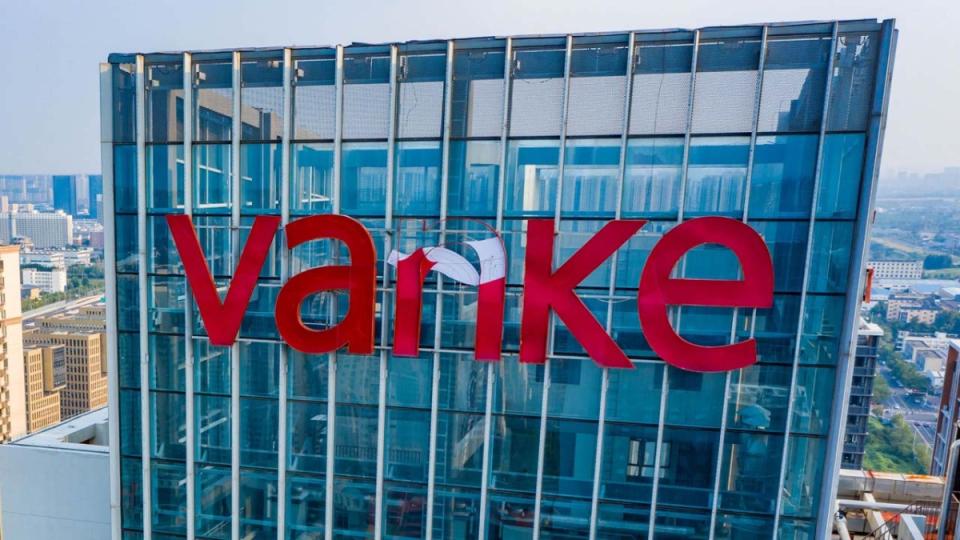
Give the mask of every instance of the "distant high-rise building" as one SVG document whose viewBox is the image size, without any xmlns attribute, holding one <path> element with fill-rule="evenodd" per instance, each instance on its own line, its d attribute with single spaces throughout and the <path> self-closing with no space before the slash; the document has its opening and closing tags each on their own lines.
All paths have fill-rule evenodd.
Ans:
<svg viewBox="0 0 960 540">
<path fill-rule="evenodd" d="M 88 214 L 91 219 L 99 219 L 102 214 L 103 182 L 102 175 L 97 174 L 95 175 L 88 175 Z"/>
<path fill-rule="evenodd" d="M 0 246 L 0 305 L 0 444 L 27 433 L 26 374 L 22 349 L 19 252 L 19 246 Z"/>
<path fill-rule="evenodd" d="M 77 176 L 73 175 L 55 175 L 52 180 L 53 190 L 53 204 L 55 209 L 64 211 L 67 215 L 77 216 L 78 206 L 77 204 L 78 196 Z"/>
<path fill-rule="evenodd" d="M 876 363 L 879 340 L 884 334 L 883 329 L 878 325 L 861 320 L 859 327 L 853 377 L 851 387 L 841 467 L 847 469 L 861 469 L 868 432 L 868 422 L 876 373 Z"/>
</svg>

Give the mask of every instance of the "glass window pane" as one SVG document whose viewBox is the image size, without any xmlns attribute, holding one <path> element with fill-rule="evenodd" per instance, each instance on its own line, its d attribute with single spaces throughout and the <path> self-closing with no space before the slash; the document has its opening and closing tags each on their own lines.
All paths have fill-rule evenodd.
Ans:
<svg viewBox="0 0 960 540">
<path fill-rule="evenodd" d="M 112 114 L 113 142 L 135 142 L 136 138 L 136 66 L 132 63 L 113 64 L 111 73 L 112 85 Z"/>
<path fill-rule="evenodd" d="M 138 258 L 138 220 L 137 216 L 131 215 L 117 215 L 115 220 L 116 260 L 116 268 L 117 272 L 126 273 L 136 273 L 138 270 L 139 259 Z M 125 301 L 135 301 L 135 298 L 125 299 Z M 123 305 L 123 303 L 118 302 L 118 305 Z M 136 275 L 132 277 L 136 280 Z"/>
<path fill-rule="evenodd" d="M 827 66 L 829 60 L 831 39 L 827 36 L 786 36 L 769 38 L 767 44 L 757 130 L 761 132 L 776 132 L 799 131 L 815 132 L 819 130 L 822 116 Z"/>
<path fill-rule="evenodd" d="M 367 356 L 337 355 L 337 375 L 336 396 L 337 403 L 349 403 L 377 405 L 379 397 L 380 367 L 380 356 Z"/>
<path fill-rule="evenodd" d="M 726 380 L 725 373 L 698 373 L 675 368 L 669 366 L 665 423 L 669 425 L 688 426 L 719 427 L 721 422 L 722 409 Z"/>
<path fill-rule="evenodd" d="M 565 153 L 564 180 L 561 209 L 565 216 L 601 217 L 614 215 L 617 197 L 620 155 L 620 145 L 618 140 L 589 139 L 568 141 Z"/>
<path fill-rule="evenodd" d="M 690 217 L 704 215 L 722 215 L 736 217 L 742 213 L 747 164 L 749 156 L 749 137 L 696 137 L 691 142 L 684 207 L 686 215 Z"/>
<path fill-rule="evenodd" d="M 445 489 L 437 488 L 435 493 L 434 506 L 434 521 L 432 525 L 434 530 L 434 536 L 438 538 L 448 538 L 462 540 L 477 540 L 479 529 L 480 490 Z"/>
<path fill-rule="evenodd" d="M 587 359 L 568 359 L 554 358 L 549 360 L 550 380 L 548 403 L 548 415 L 552 417 L 575 418 L 591 420 L 596 420 L 599 416 L 599 407 L 603 370 L 592 361 Z"/>
<path fill-rule="evenodd" d="M 792 364 L 795 351 L 796 336 L 799 317 L 800 295 L 774 295 L 774 300 L 771 308 L 756 310 L 755 321 L 751 322 L 753 327 L 752 336 L 756 341 L 758 362 L 767 362 Z M 742 321 L 738 325 L 738 340 L 744 340 L 751 336 L 747 318 L 753 315 L 752 313 L 741 312 Z"/>
<path fill-rule="evenodd" d="M 567 133 L 572 136 L 595 135 L 619 135 L 623 130 L 623 121 L 628 51 L 626 42 L 605 44 L 577 45 L 575 38 L 572 52 L 569 102 L 568 106 Z"/>
<path fill-rule="evenodd" d="M 682 134 L 687 130 L 693 44 L 684 42 L 639 42 L 636 49 L 632 91 L 629 134 Z"/>
<path fill-rule="evenodd" d="M 293 139 L 300 140 L 333 139 L 335 134 L 336 100 L 335 73 L 336 61 L 333 50 L 328 50 L 323 57 L 294 59 L 294 83 L 293 102 L 294 128 Z"/>
<path fill-rule="evenodd" d="M 481 412 L 485 411 L 488 363 L 474 361 L 472 354 L 440 354 L 440 365 L 439 398 L 438 405 L 441 410 L 451 410 Z"/>
<path fill-rule="evenodd" d="M 784 440 L 782 435 L 728 431 L 724 441 L 724 453 L 720 484 L 720 507 L 727 510 L 748 511 L 769 515 L 776 511 L 777 493 Z"/>
<path fill-rule="evenodd" d="M 338 494 L 334 501 L 333 511 L 336 517 L 334 521 L 334 538 L 373 538 L 373 533 L 375 526 L 375 511 L 376 489 L 374 483 L 349 479 L 338 479 L 335 483 L 334 492 Z"/>
<path fill-rule="evenodd" d="M 483 414 L 439 412 L 437 423 L 437 461 L 436 480 L 441 483 L 474 487 L 479 488 L 481 484 L 485 418 Z"/>
<path fill-rule="evenodd" d="M 508 356 L 492 366 L 495 374 L 493 393 L 494 398 L 493 411 L 511 414 L 526 414 L 539 416 L 542 404 L 543 380 L 543 365 L 521 364 L 515 356 Z"/>
<path fill-rule="evenodd" d="M 651 363 L 635 363 L 633 369 L 613 369 L 609 370 L 606 417 L 610 421 L 617 421 L 655 425 L 659 423 L 659 415 L 664 365 Z"/>
<path fill-rule="evenodd" d="M 210 62 L 197 62 L 194 66 L 194 141 L 212 142 L 217 141 L 225 142 L 231 140 L 233 105 L 233 67 L 231 61 L 212 61 Z"/>
<path fill-rule="evenodd" d="M 598 515 L 597 536 L 598 540 L 622 540 L 626 538 L 642 538 L 648 535 L 649 530 L 650 508 L 646 505 L 631 505 L 601 502 L 598 507 Z"/>
<path fill-rule="evenodd" d="M 137 194 L 136 145 L 113 145 L 113 166 L 115 198 L 115 212 L 137 212 Z"/>
<path fill-rule="evenodd" d="M 281 184 L 281 144 L 250 144 L 241 145 L 241 169 L 240 196 L 241 212 L 250 214 L 280 213 Z"/>
<path fill-rule="evenodd" d="M 492 217 L 496 214 L 500 165 L 500 152 L 501 146 L 499 141 L 451 141 L 449 150 L 448 211 L 450 215 L 485 217 Z"/>
<path fill-rule="evenodd" d="M 505 214 L 512 216 L 552 216 L 556 201 L 556 195 L 559 166 L 559 142 L 554 140 L 521 140 L 510 142 L 508 154 L 508 167 L 505 192 Z"/>
<path fill-rule="evenodd" d="M 520 417 L 496 415 L 493 419 L 492 434 L 493 442 L 492 462 L 490 472 L 490 487 L 497 489 L 534 492 L 536 485 L 540 424 L 540 417 Z"/>
<path fill-rule="evenodd" d="M 533 521 L 535 513 L 535 504 L 532 496 L 526 496 L 518 494 L 514 494 L 491 492 L 489 496 L 486 538 L 493 540 L 525 539 L 532 538 Z"/>
<path fill-rule="evenodd" d="M 198 395 L 195 397 L 196 415 L 196 458 L 199 462 L 224 464 L 229 465 L 231 461 L 231 419 L 230 414 L 231 408 L 230 399 L 226 397 L 221 397 Z"/>
<path fill-rule="evenodd" d="M 624 217 L 672 217 L 677 214 L 683 162 L 683 138 L 657 138 L 655 139 L 634 139 L 630 141 L 627 150 L 623 188 L 622 211 Z"/>
<path fill-rule="evenodd" d="M 232 186 L 231 177 L 231 146 L 224 144 L 195 144 L 193 148 L 193 211 L 197 213 L 209 213 L 230 214 Z"/>
<path fill-rule="evenodd" d="M 406 216 L 438 216 L 440 212 L 440 184 L 441 150 L 438 142 L 402 142 L 397 144 L 395 169 L 394 208 L 397 215 Z"/>
<path fill-rule="evenodd" d="M 827 127 L 828 131 L 866 131 L 868 123 L 869 115 L 873 101 L 873 91 L 877 59 L 881 42 L 876 32 L 845 32 L 838 36 L 834 60 L 834 70 L 831 85 Z"/>
<path fill-rule="evenodd" d="M 378 412 L 376 407 L 360 406 L 338 405 L 336 409 L 335 430 L 336 451 L 335 460 L 335 470 L 337 474 L 375 478 L 377 465 L 377 450 Z"/>
<path fill-rule="evenodd" d="M 186 405 L 183 394 L 167 392 L 150 392 L 150 413 L 151 431 L 150 440 L 152 444 L 151 457 L 184 461 L 187 456 L 186 442 L 187 432 L 187 426 Z"/>
<path fill-rule="evenodd" d="M 325 355 L 314 355 L 303 353 L 292 348 L 287 348 L 289 371 L 289 395 L 293 398 L 322 402 L 328 401 L 328 369 L 329 357 Z"/>
<path fill-rule="evenodd" d="M 856 217 L 864 155 L 865 136 L 861 134 L 827 134 L 824 141 L 817 209 L 817 218 L 837 218 L 852 219 Z"/>
<path fill-rule="evenodd" d="M 803 319 L 803 332 L 801 340 L 800 363 L 811 364 L 836 365 L 839 353 L 839 339 L 840 331 L 843 327 L 843 313 L 845 297 L 841 296 L 830 296 L 808 295 L 805 300 Z"/>
<path fill-rule="evenodd" d="M 287 480 L 289 488 L 286 511 L 288 532 L 286 537 L 292 540 L 311 540 L 323 534 L 325 523 L 325 505 L 326 493 L 324 480 L 289 475 Z"/>
<path fill-rule="evenodd" d="M 601 462 L 600 497 L 604 499 L 650 502 L 653 482 L 657 474 L 655 454 L 657 437 L 657 427 L 610 423 L 605 425 L 604 432 L 603 455 Z"/>
<path fill-rule="evenodd" d="M 787 136 L 762 136 L 757 138 L 756 143 L 750 193 L 749 214 L 750 218 L 804 218 L 809 216 L 813 193 L 814 171 L 816 164 L 818 135 L 789 135 Z"/>
<path fill-rule="evenodd" d="M 383 53 L 346 55 L 344 59 L 343 118 L 343 138 L 348 139 L 387 139 L 389 129 L 390 95 L 390 56 L 387 52 Z"/>
<path fill-rule="evenodd" d="M 278 419 L 278 405 L 276 401 L 256 398 L 240 398 L 240 462 L 242 466 L 251 466 L 273 468 L 277 467 Z"/>
<path fill-rule="evenodd" d="M 810 275 L 808 286 L 808 292 L 824 292 L 841 293 L 847 290 L 847 280 L 850 270 L 850 262 L 853 239 L 853 224 L 849 222 L 817 222 L 814 226 L 812 252 L 809 271 Z"/>
<path fill-rule="evenodd" d="M 513 50 L 514 74 L 511 92 L 510 123 L 510 136 L 560 136 L 564 97 L 564 78 L 565 46 L 546 48 L 518 48 Z"/>
<path fill-rule="evenodd" d="M 834 369 L 821 367 L 799 367 L 796 377 L 793 416 L 791 431 L 810 434 L 827 435 L 830 428 L 830 418 L 832 411 L 836 375 Z"/>
<path fill-rule="evenodd" d="M 277 343 L 239 341 L 240 396 L 277 396 L 279 392 L 278 382 L 279 374 L 279 358 L 281 345 Z"/>
<path fill-rule="evenodd" d="M 826 449 L 826 439 L 798 436 L 790 436 L 783 495 L 783 514 L 788 516 L 809 517 L 815 517 L 819 505 Z"/>
<path fill-rule="evenodd" d="M 384 489 L 383 520 L 384 538 L 426 538 L 427 497 L 425 486 L 408 486 L 386 481 Z"/>
<path fill-rule="evenodd" d="M 275 475 L 259 474 L 248 471 L 241 471 L 240 480 L 240 506 L 241 510 L 240 525 L 240 538 L 269 538 L 276 537 L 277 495 L 277 480 Z"/>
<path fill-rule="evenodd" d="M 711 509 L 719 440 L 719 432 L 668 427 L 664 429 L 662 447 L 659 466 L 656 473 L 660 475 L 658 498 L 660 504 Z M 653 459 L 645 461 L 654 467 L 657 462 Z"/>
<path fill-rule="evenodd" d="M 571 499 L 556 497 L 543 497 L 540 520 L 541 539 L 562 540 L 585 539 L 590 538 L 591 501 L 587 499 Z"/>
<path fill-rule="evenodd" d="M 768 365 L 756 364 L 730 373 L 730 380 L 727 399 L 728 413 L 727 427 L 745 430 L 772 431 L 782 433 L 786 427 L 787 413 L 792 372 L 791 365 Z"/>
<path fill-rule="evenodd" d="M 152 510 L 152 524 L 154 532 L 164 532 L 174 534 L 185 534 L 186 514 L 186 472 L 182 463 L 175 464 L 152 462 L 151 466 Z M 184 457 L 180 457 L 181 462 Z"/>
<path fill-rule="evenodd" d="M 803 283 L 803 273 L 806 260 L 806 249 L 809 223 L 805 221 L 787 222 L 771 222 L 751 222 L 750 224 L 763 239 L 770 253 L 774 270 L 774 290 L 778 292 L 799 292 Z"/>
<path fill-rule="evenodd" d="M 548 419 L 544 455 L 543 489 L 545 493 L 586 497 L 591 497 L 596 459 L 597 427 L 595 422 Z"/>
<path fill-rule="evenodd" d="M 207 338 L 193 338 L 196 385 L 196 392 L 222 394 L 230 395 L 230 348 L 212 345 Z"/>
<path fill-rule="evenodd" d="M 387 148 L 384 144 L 372 143 L 350 143 L 342 146 L 341 192 L 341 208 L 344 214 L 359 216 L 384 216 L 386 201 Z"/>
<path fill-rule="evenodd" d="M 289 444 L 288 467 L 293 470 L 316 474 L 325 474 L 326 466 L 328 421 L 327 420 L 327 403 L 320 403 L 292 401 L 289 404 L 288 428 Z"/>
<path fill-rule="evenodd" d="M 451 119 L 451 137 L 492 137 L 501 135 L 503 120 L 504 81 L 505 53 L 501 50 L 472 50 L 459 48 L 455 51 Z"/>
<path fill-rule="evenodd" d="M 290 213 L 297 215 L 303 214 L 308 215 L 328 213 L 332 212 L 333 182 L 333 145 L 328 143 L 316 143 L 312 144 L 293 144 L 292 159 L 292 166 L 293 174 L 290 189 Z"/>
<path fill-rule="evenodd" d="M 427 478 L 429 458 L 430 422 L 430 412 L 426 410 L 411 410 L 397 409 L 388 407 L 386 416 L 385 439 L 386 447 L 385 456 L 386 462 L 385 472 L 386 478 L 393 480 L 422 481 Z"/>
<path fill-rule="evenodd" d="M 183 149 L 182 145 L 147 145 L 145 151 L 146 184 L 148 211 L 160 213 L 182 213 L 185 199 Z M 134 191 L 131 195 L 129 210 L 136 211 L 136 195 Z M 193 154 L 198 155 L 196 149 Z M 194 183 L 199 179 L 194 178 Z"/>
<path fill-rule="evenodd" d="M 751 131 L 756 98 L 760 42 L 757 38 L 715 39 L 700 41 L 694 98 L 693 133 L 730 133 Z"/>
<path fill-rule="evenodd" d="M 278 57 L 273 59 L 261 58 L 253 60 L 244 60 L 241 64 L 241 96 L 242 140 L 277 141 L 282 138 L 283 112 L 283 59 Z"/>
<path fill-rule="evenodd" d="M 397 131 L 397 136 L 401 138 L 439 138 L 441 134 L 446 64 L 446 50 L 442 52 L 423 54 L 401 54 L 399 58 L 399 93 Z"/>
<path fill-rule="evenodd" d="M 146 141 L 151 142 L 170 142 L 183 140 L 184 73 L 181 61 L 169 63 L 147 65 L 145 75 L 147 79 L 145 101 Z"/>
<path fill-rule="evenodd" d="M 184 338 L 180 336 L 150 334 L 148 338 L 150 351 L 150 389 L 160 390 L 185 391 L 185 378 L 186 372 Z"/>
<path fill-rule="evenodd" d="M 231 471 L 227 467 L 197 466 L 196 475 L 196 534 L 205 538 L 225 539 L 229 538 L 231 523 Z"/>
</svg>

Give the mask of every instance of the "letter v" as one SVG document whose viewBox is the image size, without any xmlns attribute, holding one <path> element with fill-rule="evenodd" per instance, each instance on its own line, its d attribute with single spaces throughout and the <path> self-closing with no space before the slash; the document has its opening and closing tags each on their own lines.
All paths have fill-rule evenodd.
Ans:
<svg viewBox="0 0 960 540">
<path fill-rule="evenodd" d="M 192 291 L 211 343 L 222 346 L 231 346 L 235 341 L 244 315 L 256 284 L 259 273 L 280 223 L 280 216 L 257 216 L 252 228 L 227 291 L 226 299 L 222 303 L 190 216 L 184 215 L 167 215 L 166 219 L 183 264 L 187 280 Z"/>
</svg>

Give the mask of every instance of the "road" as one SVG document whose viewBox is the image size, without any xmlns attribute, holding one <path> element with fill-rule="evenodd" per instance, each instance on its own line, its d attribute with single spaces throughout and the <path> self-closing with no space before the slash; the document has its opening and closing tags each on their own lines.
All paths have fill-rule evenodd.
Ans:
<svg viewBox="0 0 960 540">
<path fill-rule="evenodd" d="M 100 294 L 82 297 L 72 300 L 60 301 L 29 311 L 23 313 L 21 318 L 25 321 L 35 318 L 52 314 L 61 311 L 65 311 L 96 303 L 102 299 L 103 295 L 101 292 Z"/>
<path fill-rule="evenodd" d="M 886 366 L 878 365 L 879 375 L 885 378 L 891 390 L 891 397 L 882 404 L 893 415 L 900 414 L 927 446 L 932 448 L 935 439 L 938 414 L 937 409 L 938 404 L 932 404 L 936 398 L 928 397 L 925 405 L 919 405 L 912 400 L 907 398 L 908 391 L 894 379 Z"/>
</svg>

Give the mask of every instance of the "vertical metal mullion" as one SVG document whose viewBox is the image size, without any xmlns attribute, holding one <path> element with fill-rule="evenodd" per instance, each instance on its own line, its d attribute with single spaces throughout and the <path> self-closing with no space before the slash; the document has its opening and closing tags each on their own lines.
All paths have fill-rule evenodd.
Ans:
<svg viewBox="0 0 960 540">
<path fill-rule="evenodd" d="M 623 116 L 614 215 L 619 220 L 622 216 L 623 194 L 629 138 L 629 126 L 632 100 L 634 63 L 635 59 L 635 33 L 630 33 L 628 40 L 628 51 L 625 78 L 625 94 L 623 108 Z M 591 511 L 589 537 L 592 540 L 596 538 L 601 474 L 606 413 L 610 373 L 608 368 L 603 368 L 602 373 L 600 404 L 597 433 L 597 442 L 591 499 Z M 608 302 L 605 326 L 607 333 L 611 334 L 613 319 L 613 298 L 616 292 L 616 282 L 619 250 L 611 256 L 611 266 L 608 289 Z"/>
<path fill-rule="evenodd" d="M 563 193 L 565 166 L 565 151 L 567 134 L 571 70 L 571 64 L 573 40 L 572 35 L 567 35 L 566 40 L 566 49 L 565 56 L 563 97 L 561 113 L 561 120 L 560 143 L 558 161 L 558 173 L 554 217 L 554 228 L 555 234 L 559 234 Z M 539 532 L 539 527 L 535 525 L 534 530 L 535 539 Z"/>
<path fill-rule="evenodd" d="M 393 228 L 395 158 L 395 146 L 396 142 L 398 89 L 397 80 L 397 62 L 398 50 L 396 45 L 390 45 L 390 83 L 389 128 L 387 144 L 387 163 L 385 229 L 385 254 L 392 250 L 394 233 Z M 382 538 L 382 528 L 384 499 L 386 408 L 388 366 L 387 366 L 389 351 L 385 348 L 380 351 L 380 371 L 378 405 L 378 431 L 375 510 L 375 538 Z M 381 335 L 386 337 L 389 327 L 389 314 L 390 304 L 387 300 L 386 291 L 390 284 L 389 267 L 385 257 L 383 273 L 384 300 L 381 304 L 383 311 L 381 326 Z"/>
<path fill-rule="evenodd" d="M 289 349 L 286 344 L 281 344 L 279 354 L 280 363 L 278 376 L 279 396 L 278 428 L 277 531 L 278 540 L 284 540 L 286 533 L 287 476 L 288 426 L 287 420 L 288 408 L 288 393 Z M 290 221 L 290 144 L 292 120 L 292 50 L 286 47 L 283 51 L 283 68 L 281 155 L 280 201 L 281 222 L 285 239 L 286 228 Z M 289 278 L 290 269 L 289 260 L 289 250 L 282 246 L 280 260 L 280 273 L 281 283 L 285 283 Z"/>
<path fill-rule="evenodd" d="M 742 221 L 745 225 L 748 221 L 752 178 L 760 108 L 761 104 L 766 52 L 767 47 L 768 27 L 763 25 L 761 36 L 761 44 L 758 63 L 758 72 L 755 89 L 755 98 L 752 116 L 751 132 L 744 192 Z M 709 538 L 714 538 L 719 504 L 719 492 L 725 446 L 729 405 L 729 395 L 732 373 L 728 371 L 725 375 L 721 419 L 720 434 L 717 453 L 713 491 Z M 733 308 L 733 313 L 729 343 L 736 343 L 736 331 L 739 312 L 739 308 Z M 756 309 L 752 309 L 751 322 L 755 319 Z M 743 367 L 739 371 L 741 378 L 743 373 Z"/>
<path fill-rule="evenodd" d="M 545 457 L 546 435 L 548 424 L 549 391 L 551 383 L 550 368 L 552 361 L 550 357 L 555 353 L 555 334 L 558 317 L 551 311 L 549 318 L 548 339 L 548 357 L 543 365 L 544 377 L 541 410 L 536 483 L 533 532 L 533 540 L 539 540 L 540 536 L 542 507 L 544 462 Z M 554 237 L 551 242 L 555 242 L 560 232 L 560 225 L 564 174 L 566 137 L 568 120 L 571 63 L 573 40 L 572 35 L 567 35 L 566 40 L 564 75 L 564 85 L 562 109 L 557 188 L 554 219 Z M 557 249 L 554 247 L 554 266 L 557 261 Z"/>
<path fill-rule="evenodd" d="M 428 478 L 426 540 L 432 540 L 435 496 L 437 436 L 441 355 L 439 351 L 441 339 L 443 277 L 438 273 L 435 313 L 433 367 L 431 393 L 431 405 Z M 446 221 L 448 210 L 449 154 L 452 96 L 452 88 L 455 45 L 450 39 L 447 43 L 446 72 L 445 77 L 442 136 L 439 238 L 439 245 L 444 245 L 446 236 Z"/>
<path fill-rule="evenodd" d="M 193 344 L 193 296 L 189 287 L 185 285 L 185 303 L 184 307 L 185 323 L 184 341 L 186 372 L 185 382 L 186 416 L 186 473 L 187 495 L 187 539 L 191 540 L 195 537 L 196 507 L 196 486 L 195 443 L 197 430 L 195 412 L 195 362 Z M 190 53 L 183 53 L 183 88 L 184 96 L 183 117 L 184 205 L 185 214 L 192 218 L 193 212 L 192 196 L 193 190 L 192 160 L 193 128 L 193 119 L 189 111 L 193 111 L 192 57 Z"/>
<path fill-rule="evenodd" d="M 336 437 L 336 410 L 337 354 L 335 351 L 328 354 L 327 436 L 325 471 L 326 475 L 325 494 L 325 517 L 324 534 L 325 540 L 333 540 L 334 488 Z M 343 47 L 338 45 L 336 49 L 335 72 L 335 132 L 332 183 L 332 214 L 340 214 L 340 169 L 342 145 L 343 109 Z"/>
<path fill-rule="evenodd" d="M 140 308 L 139 321 L 140 371 L 142 475 L 143 497 L 143 530 L 145 539 L 152 538 L 152 492 L 151 451 L 150 380 L 149 322 L 148 305 L 147 256 L 146 173 L 145 148 L 145 89 L 144 56 L 136 55 L 135 92 L 136 165 L 137 175 L 137 209 L 138 301 Z"/>
<path fill-rule="evenodd" d="M 514 66 L 512 38 L 506 38 L 504 76 L 502 128 L 500 140 L 500 151 L 496 218 L 496 229 L 498 233 L 502 231 L 504 212 L 505 182 L 508 152 L 508 140 L 510 128 L 510 109 L 511 103 L 513 64 Z"/>
<path fill-rule="evenodd" d="M 502 129 L 500 140 L 500 155 L 496 210 L 496 230 L 498 234 L 502 234 L 507 151 L 509 128 L 509 117 L 511 97 L 512 61 L 512 38 L 507 37 L 505 47 L 505 56 L 503 94 Z M 494 375 L 494 362 L 489 362 L 486 367 L 487 374 L 484 420 L 484 439 L 482 458 L 481 488 L 478 526 L 479 530 L 478 539 L 482 540 L 486 539 L 487 515 L 491 451 L 492 441 L 492 410 Z"/>
<path fill-rule="evenodd" d="M 688 100 L 687 120 L 685 128 L 681 180 L 679 191 L 677 224 L 682 223 L 684 216 L 685 196 L 688 176 L 691 135 L 693 128 L 695 97 L 701 30 L 694 31 L 693 50 L 691 60 L 690 85 Z M 655 458 L 655 472 L 653 480 L 648 538 L 653 540 L 656 517 L 659 483 L 659 471 L 661 464 L 661 458 L 668 391 L 669 365 L 663 364 L 663 373 L 660 410 Z M 678 308 L 675 318 L 678 329 L 681 313 Z"/>
<path fill-rule="evenodd" d="M 824 143 L 827 128 L 832 84 L 832 75 L 836 53 L 839 23 L 833 22 L 830 53 L 825 80 L 824 97 L 814 173 L 814 183 L 810 209 L 809 224 L 804 261 L 804 270 L 799 307 L 799 316 L 794 354 L 791 371 L 789 393 L 785 428 L 772 536 L 775 540 L 778 536 L 779 522 L 783 504 L 783 491 L 786 475 L 786 467 L 789 454 L 789 442 L 794 410 L 794 404 L 804 322 L 804 317 L 810 273 L 810 265 L 812 258 L 817 205 L 819 193 Z"/>
<path fill-rule="evenodd" d="M 239 51 L 234 51 L 232 57 L 232 106 L 230 194 L 231 198 L 231 223 L 230 228 L 232 252 L 234 257 L 239 257 L 240 235 L 240 201 L 241 173 L 240 144 L 242 125 L 241 118 L 241 61 Z M 232 519 L 231 531 L 233 540 L 240 540 L 240 446 L 241 432 L 240 373 L 240 356 L 239 343 L 235 342 L 230 348 L 231 368 L 231 469 L 232 489 L 231 493 Z"/>
<path fill-rule="evenodd" d="M 115 190 L 113 140 L 113 64 L 101 63 L 100 68 L 100 91 L 101 165 L 104 193 L 103 207 L 105 290 L 107 345 L 108 354 L 105 360 L 108 364 L 108 410 L 115 412 L 108 415 L 110 486 L 111 540 L 122 540 L 122 498 L 120 444 L 120 398 L 117 291 L 116 253 Z"/>
</svg>

